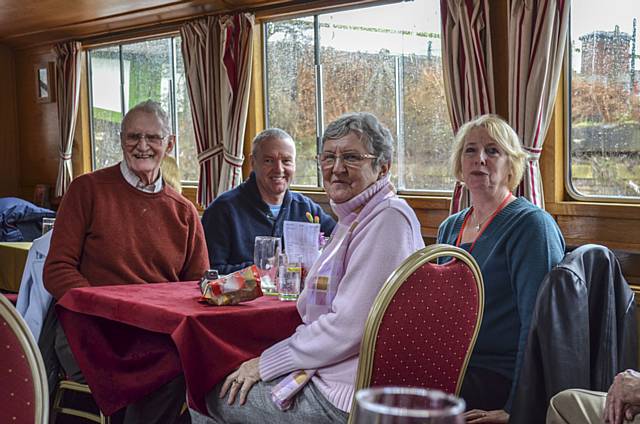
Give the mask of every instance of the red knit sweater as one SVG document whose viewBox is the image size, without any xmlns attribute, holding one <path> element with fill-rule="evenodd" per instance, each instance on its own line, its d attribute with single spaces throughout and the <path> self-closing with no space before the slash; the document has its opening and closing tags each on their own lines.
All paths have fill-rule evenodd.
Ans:
<svg viewBox="0 0 640 424">
<path fill-rule="evenodd" d="M 57 300 L 70 289 L 74 287 L 197 280 L 208 267 L 208 254 L 203 231 L 196 209 L 191 203 L 165 184 L 163 190 L 157 193 L 145 193 L 127 184 L 117 165 L 75 178 L 65 195 L 59 209 L 44 270 L 44 285 Z"/>
</svg>

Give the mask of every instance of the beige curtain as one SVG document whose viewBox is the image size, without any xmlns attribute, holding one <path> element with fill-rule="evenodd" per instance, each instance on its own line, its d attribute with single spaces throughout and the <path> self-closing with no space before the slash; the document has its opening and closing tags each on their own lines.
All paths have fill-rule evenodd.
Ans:
<svg viewBox="0 0 640 424">
<path fill-rule="evenodd" d="M 534 204 L 544 208 L 544 200 L 539 161 L 553 108 L 559 82 L 567 36 L 570 2 L 562 0 L 510 0 L 509 35 L 509 121 L 519 136 L 528 155 L 523 181 L 518 188 L 518 194 L 527 198 Z"/>
<path fill-rule="evenodd" d="M 479 115 L 495 112 L 495 106 L 489 11 L 489 0 L 441 0 L 443 69 L 445 90 L 452 128 L 455 134 L 463 123 Z M 456 213 L 470 204 L 469 194 L 464 186 L 457 182 L 454 191 L 449 213 Z"/>
<path fill-rule="evenodd" d="M 59 44 L 54 47 L 56 57 L 55 76 L 56 82 L 57 102 L 60 136 L 58 148 L 59 158 L 59 164 L 55 192 L 55 196 L 62 196 L 66 191 L 72 179 L 73 172 L 71 159 L 79 102 L 81 75 L 81 66 L 83 53 L 79 42 L 73 41 Z"/>
<path fill-rule="evenodd" d="M 254 15 L 242 13 L 228 16 L 208 16 L 187 23 L 181 27 L 182 47 L 194 125 L 200 171 L 200 179 L 198 187 L 198 202 L 205 207 L 220 194 L 238 185 L 242 180 L 241 167 L 244 160 L 243 151 L 243 142 L 246 123 L 251 75 L 253 40 Z"/>
</svg>

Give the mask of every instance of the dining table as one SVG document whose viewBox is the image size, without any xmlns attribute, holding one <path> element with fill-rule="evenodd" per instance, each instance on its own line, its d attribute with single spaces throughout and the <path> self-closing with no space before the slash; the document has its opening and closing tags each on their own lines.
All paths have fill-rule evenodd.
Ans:
<svg viewBox="0 0 640 424">
<path fill-rule="evenodd" d="M 0 290 L 16 293 L 19 291 L 22 276 L 29 250 L 32 244 L 31 242 L 0 242 Z"/>
<path fill-rule="evenodd" d="M 110 415 L 129 404 L 141 399 L 183 373 L 185 380 L 189 405 L 201 412 L 206 412 L 205 395 L 243 362 L 256 356 L 273 344 L 290 336 L 301 322 L 294 302 L 282 302 L 276 297 L 266 296 L 231 306 L 214 306 L 203 302 L 197 281 L 186 282 L 118 285 L 75 288 L 67 292 L 56 305 L 56 312 L 69 342 L 70 347 L 98 406 L 105 415 Z"/>
</svg>

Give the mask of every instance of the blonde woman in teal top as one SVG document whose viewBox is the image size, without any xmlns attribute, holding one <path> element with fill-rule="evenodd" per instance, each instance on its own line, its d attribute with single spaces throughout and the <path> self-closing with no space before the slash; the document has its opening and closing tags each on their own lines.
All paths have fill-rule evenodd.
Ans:
<svg viewBox="0 0 640 424">
<path fill-rule="evenodd" d="M 526 154 L 522 149 L 517 135 L 507 123 L 495 115 L 484 115 L 463 125 L 458 132 L 452 159 L 453 174 L 469 188 L 472 206 L 453 215 L 443 222 L 438 232 L 438 242 L 460 246 L 470 252 L 480 266 L 485 284 L 485 310 L 479 334 L 460 393 L 467 403 L 467 423 L 506 423 L 523 358 L 531 317 L 539 286 L 545 275 L 563 258 L 565 243 L 558 226 L 550 215 L 525 199 L 515 197 L 512 193 L 522 178 Z"/>
</svg>

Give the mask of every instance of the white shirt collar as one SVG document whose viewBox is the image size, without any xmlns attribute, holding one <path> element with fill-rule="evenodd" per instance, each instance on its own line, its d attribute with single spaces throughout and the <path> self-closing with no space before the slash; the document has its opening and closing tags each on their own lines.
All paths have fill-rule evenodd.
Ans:
<svg viewBox="0 0 640 424">
<path fill-rule="evenodd" d="M 159 174 L 157 179 L 152 183 L 146 186 L 142 181 L 128 166 L 125 160 L 120 161 L 120 169 L 123 176 L 128 183 L 135 188 L 141 191 L 149 193 L 157 193 L 161 191 L 163 187 L 163 181 L 161 168 L 159 171 Z"/>
</svg>

